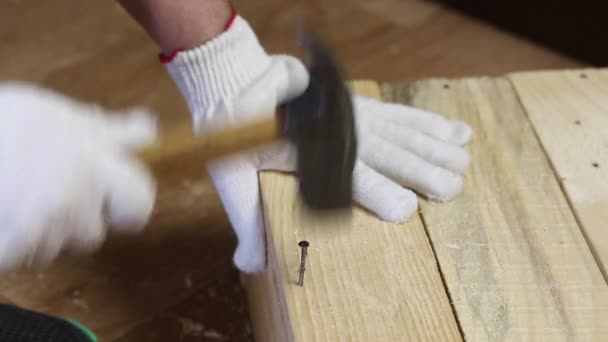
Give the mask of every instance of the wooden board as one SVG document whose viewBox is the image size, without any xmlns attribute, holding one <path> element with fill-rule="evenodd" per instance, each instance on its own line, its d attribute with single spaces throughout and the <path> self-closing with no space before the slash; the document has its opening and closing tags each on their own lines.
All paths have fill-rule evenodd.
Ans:
<svg viewBox="0 0 608 342">
<path fill-rule="evenodd" d="M 564 341 L 568 340 L 603 341 L 608 335 L 608 289 L 538 141 L 511 85 L 507 79 L 480 78 L 459 80 L 430 80 L 395 88 L 390 97 L 455 118 L 464 119 L 472 125 L 475 135 L 468 147 L 472 156 L 472 165 L 467 174 L 465 191 L 457 200 L 445 204 L 422 203 L 422 214 L 465 338 L 470 341 Z"/>
<path fill-rule="evenodd" d="M 250 303 L 254 331 L 258 341 L 409 341 L 457 341 L 461 339 L 433 254 L 420 219 L 416 215 L 405 224 L 397 225 L 381 222 L 374 216 L 360 209 L 355 210 L 352 227 L 348 222 L 319 223 L 302 213 L 297 194 L 297 184 L 292 176 L 268 172 L 259 175 L 268 229 L 270 272 L 248 279 Z M 296 285 L 300 257 L 299 240 L 308 240 L 310 245 L 303 288 Z M 355 91 L 375 97 L 380 96 L 376 83 L 354 83 Z"/>
<path fill-rule="evenodd" d="M 608 70 L 574 70 L 562 71 L 511 74 L 509 78 L 512 82 L 520 100 L 559 178 L 590 245 L 606 278 L 608 263 L 608 231 L 606 225 L 608 221 Z"/>
</svg>

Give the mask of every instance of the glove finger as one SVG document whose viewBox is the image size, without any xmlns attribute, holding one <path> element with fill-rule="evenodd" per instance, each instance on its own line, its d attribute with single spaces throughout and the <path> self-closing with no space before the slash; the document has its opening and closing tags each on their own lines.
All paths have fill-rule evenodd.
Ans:
<svg viewBox="0 0 608 342">
<path fill-rule="evenodd" d="M 155 203 L 156 195 L 156 185 L 153 177 L 144 166 L 134 160 L 123 157 L 105 158 L 105 163 L 101 168 L 101 172 L 102 184 L 104 184 L 104 204 L 105 210 L 104 215 L 112 228 L 120 232 L 129 233 L 139 233 L 148 221 L 150 217 Z"/>
<path fill-rule="evenodd" d="M 389 103 L 374 99 L 356 95 L 354 100 L 356 111 L 361 116 L 376 120 L 381 120 L 392 123 L 397 125 L 406 126 L 419 131 L 437 139 L 453 144 L 464 145 L 470 140 L 472 133 L 471 127 L 465 122 L 458 120 L 448 120 L 440 115 L 435 113 L 407 106 L 397 103 Z"/>
<path fill-rule="evenodd" d="M 407 150 L 401 149 L 391 144 L 385 140 L 373 134 L 365 134 L 365 141 L 362 141 L 360 151 L 361 159 L 368 165 L 392 180 L 404 186 L 416 191 L 433 200 L 442 201 L 447 201 L 455 197 L 462 190 L 463 184 L 462 176 L 432 164 Z"/>
<path fill-rule="evenodd" d="M 65 248 L 82 253 L 94 251 L 100 246 L 105 237 L 99 206 L 94 204 L 88 198 L 84 198 L 77 202 L 79 206 L 70 210 L 59 208 L 40 210 L 31 215 L 16 215 L 25 219 L 25 221 L 12 223 L 7 231 L 0 235 L 0 273 L 17 269 L 23 266 L 32 267 L 45 267 L 51 264 Z"/>
<path fill-rule="evenodd" d="M 84 254 L 93 252 L 99 248 L 105 239 L 106 235 L 100 210 L 100 206 L 88 205 L 79 207 L 77 212 L 63 213 L 56 220 L 48 221 L 41 228 L 40 238 L 28 259 L 28 265 L 38 267 L 47 267 L 57 258 L 62 251 L 69 250 L 72 252 Z"/>
<path fill-rule="evenodd" d="M 35 244 L 31 242 L 34 232 L 26 230 L 28 226 L 16 225 L 11 222 L 3 221 L 4 230 L 0 236 L 0 274 L 12 272 L 20 268 L 22 265 L 27 263 L 28 255 L 35 250 Z"/>
<path fill-rule="evenodd" d="M 61 210 L 49 224 L 50 227 L 48 237 L 54 231 L 69 230 L 63 232 L 62 238 L 67 240 L 53 243 L 45 249 L 51 254 L 57 247 L 64 248 L 76 253 L 90 253 L 98 249 L 102 244 L 106 237 L 106 229 L 103 217 L 103 183 L 95 183 L 84 188 L 77 194 L 77 198 L 70 200 L 71 204 L 67 209 Z"/>
<path fill-rule="evenodd" d="M 435 139 L 430 136 L 405 126 L 398 126 L 386 121 L 374 120 L 364 120 L 362 124 L 366 129 L 366 131 L 381 137 L 385 140 L 420 157 L 428 162 L 456 173 L 463 173 L 469 165 L 470 159 L 469 154 L 460 146 L 456 145 L 440 140 Z"/>
<path fill-rule="evenodd" d="M 394 223 L 402 223 L 416 211 L 418 206 L 416 195 L 411 191 L 402 187 L 391 181 L 360 161 L 358 161 L 355 166 L 353 175 L 354 179 L 354 197 L 355 201 L 365 208 L 375 213 L 382 219 Z"/>
<path fill-rule="evenodd" d="M 209 172 L 237 237 L 238 243 L 233 260 L 239 270 L 249 273 L 260 272 L 265 269 L 266 259 L 263 215 L 259 195 L 259 188 L 257 170 L 252 161 L 241 155 L 233 158 L 219 161 L 209 164 Z"/>
<path fill-rule="evenodd" d="M 78 253 L 90 253 L 98 249 L 102 244 L 106 237 L 106 232 L 103 221 L 101 196 L 93 194 L 89 192 L 83 193 L 80 199 L 76 201 L 77 207 L 58 211 L 53 218 L 46 223 L 43 235 L 43 240 L 36 252 L 36 259 L 38 264 L 45 266 L 57 257 L 61 251 L 65 249 Z"/>
<path fill-rule="evenodd" d="M 97 115 L 93 115 L 94 120 L 90 120 L 89 124 L 95 126 L 97 132 L 120 146 L 129 150 L 136 150 L 155 142 L 157 138 L 158 130 L 157 119 L 151 112 L 144 108 L 134 108 L 121 112 L 105 112 L 99 107 L 95 107 Z"/>
</svg>

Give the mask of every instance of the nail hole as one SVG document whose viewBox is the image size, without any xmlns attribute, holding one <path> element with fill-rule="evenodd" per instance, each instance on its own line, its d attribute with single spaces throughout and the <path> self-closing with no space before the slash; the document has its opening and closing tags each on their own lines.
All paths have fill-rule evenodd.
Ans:
<svg viewBox="0 0 608 342">
<path fill-rule="evenodd" d="M 599 168 L 599 163 L 595 162 L 591 164 L 593 165 L 592 166 L 596 168 Z"/>
<path fill-rule="evenodd" d="M 308 241 L 304 240 L 302 242 L 301 240 L 298 244 L 299 247 L 308 247 L 309 245 Z"/>
<path fill-rule="evenodd" d="M 581 73 L 580 76 L 580 78 L 585 79 L 587 78 L 587 74 L 583 73 Z"/>
<path fill-rule="evenodd" d="M 575 123 L 573 124 L 577 125 L 581 125 L 581 121 L 579 120 L 577 120 L 573 122 Z"/>
<path fill-rule="evenodd" d="M 446 84 L 443 85 L 443 88 L 446 89 L 450 89 L 450 85 L 446 83 Z"/>
</svg>

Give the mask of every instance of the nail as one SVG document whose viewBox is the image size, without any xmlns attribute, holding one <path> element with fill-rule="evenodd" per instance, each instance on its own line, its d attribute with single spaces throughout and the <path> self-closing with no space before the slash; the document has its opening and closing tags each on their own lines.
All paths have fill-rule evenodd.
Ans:
<svg viewBox="0 0 608 342">
<path fill-rule="evenodd" d="M 299 279 L 298 284 L 299 286 L 303 286 L 303 282 L 305 269 L 305 263 L 307 255 L 307 249 L 309 245 L 309 243 L 305 240 L 298 242 L 298 245 L 301 249 L 301 260 L 299 274 Z"/>
</svg>

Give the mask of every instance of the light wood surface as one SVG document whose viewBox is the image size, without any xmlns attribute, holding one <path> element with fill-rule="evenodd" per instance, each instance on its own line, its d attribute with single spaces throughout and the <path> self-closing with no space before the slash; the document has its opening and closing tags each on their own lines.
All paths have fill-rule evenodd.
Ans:
<svg viewBox="0 0 608 342">
<path fill-rule="evenodd" d="M 472 164 L 467 174 L 464 193 L 457 199 L 447 204 L 423 203 L 421 212 L 465 338 L 470 341 L 567 341 L 571 340 L 602 341 L 608 334 L 608 288 L 561 190 L 558 182 L 509 81 L 505 78 L 476 78 L 460 80 L 429 80 L 396 89 L 394 95 L 397 101 L 406 101 L 417 107 L 442 113 L 448 117 L 467 120 L 473 127 L 474 137 L 469 146 Z M 530 96 L 544 98 L 542 89 Z M 565 98 L 569 93 L 560 93 Z"/>
<path fill-rule="evenodd" d="M 509 76 L 520 100 L 558 176 L 591 247 L 606 277 L 608 264 L 608 230 L 606 226 L 608 222 L 608 70 L 577 70 L 575 71 L 532 73 L 517 73 Z"/>
<path fill-rule="evenodd" d="M 272 275 L 252 279 L 252 286 L 267 290 L 278 297 L 274 299 L 277 314 L 270 327 L 266 324 L 253 327 L 261 341 L 459 341 L 460 336 L 441 277 L 421 221 L 415 216 L 405 224 L 397 225 L 380 222 L 369 213 L 356 208 L 351 219 L 332 218 L 328 221 L 318 220 L 303 212 L 297 194 L 297 184 L 292 176 L 263 172 L 260 177 L 269 244 Z M 302 240 L 310 242 L 303 287 L 296 285 L 300 259 L 300 249 L 297 243 Z M 352 85 L 356 93 L 379 97 L 379 89 L 374 82 L 357 82 Z M 267 305 L 252 305 L 250 309 L 253 317 L 267 315 Z M 288 338 L 271 339 L 264 335 L 268 329 L 280 332 Z M 251 294 L 256 301 L 264 294 L 259 291 Z"/>
</svg>

